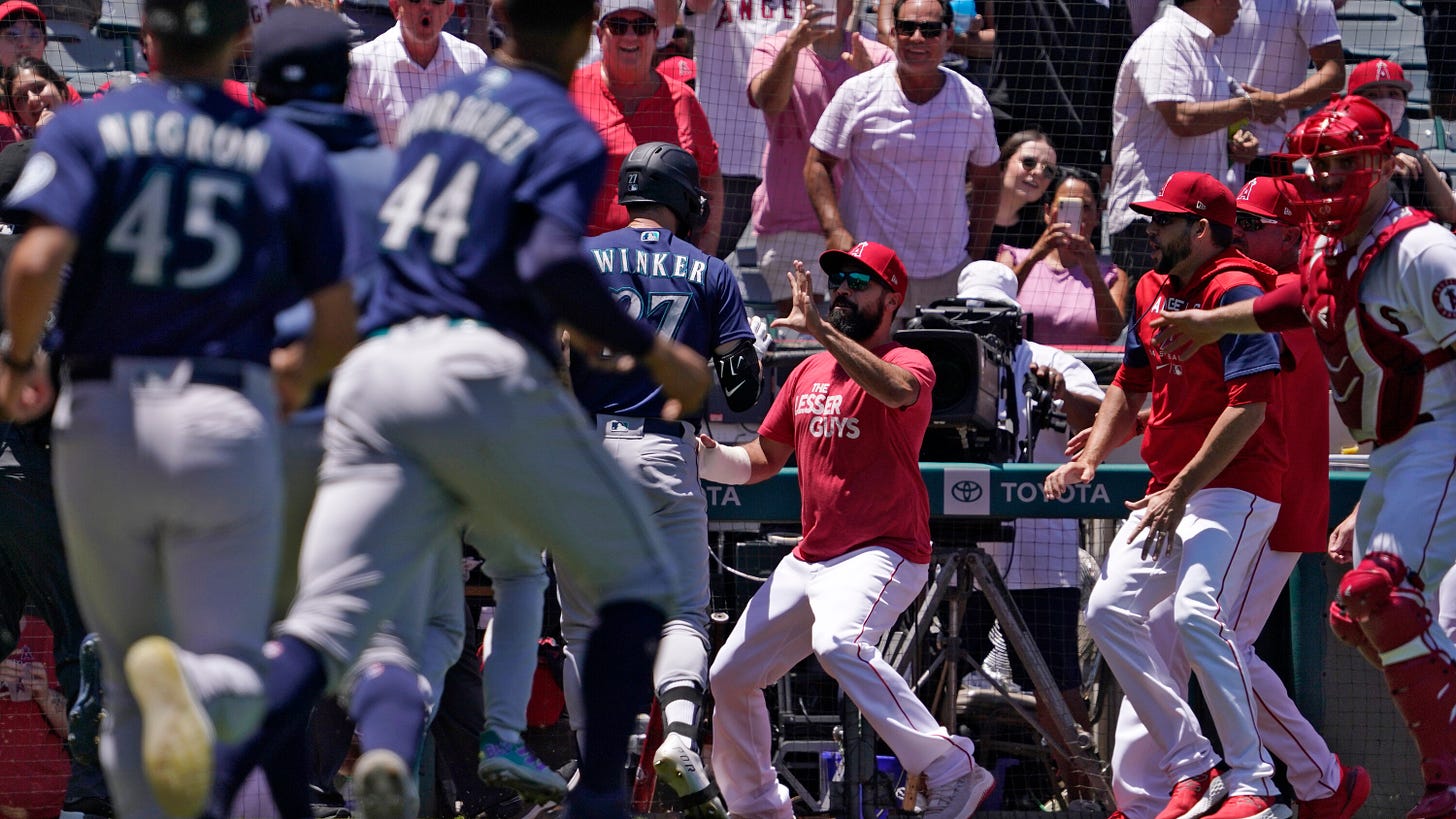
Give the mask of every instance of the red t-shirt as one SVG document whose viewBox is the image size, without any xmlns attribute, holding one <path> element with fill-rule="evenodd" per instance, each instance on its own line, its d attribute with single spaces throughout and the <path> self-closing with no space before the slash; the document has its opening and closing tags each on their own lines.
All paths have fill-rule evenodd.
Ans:
<svg viewBox="0 0 1456 819">
<path fill-rule="evenodd" d="M 70 763 L 63 738 L 53 730 L 36 702 L 30 699 L 14 700 L 14 694 L 7 685 L 0 693 L 0 813 L 16 808 L 26 811 L 33 817 L 56 817 L 60 813 L 70 772 Z M 53 689 L 57 688 L 53 652 L 53 635 L 42 619 L 26 616 L 23 620 L 18 646 L 8 659 L 24 663 L 43 663 Z"/>
<path fill-rule="evenodd" d="M 589 219 L 587 235 L 596 235 L 624 227 L 630 222 L 625 207 L 617 203 L 617 183 L 621 165 L 638 144 L 657 141 L 678 145 L 693 155 L 699 166 L 700 178 L 705 181 L 719 172 L 718 149 L 705 114 L 692 88 L 673 79 L 663 78 L 652 96 L 642 101 L 630 116 L 623 112 L 619 103 L 607 87 L 599 61 L 577 69 L 569 89 L 574 103 L 605 143 L 608 159 L 606 171 Z"/>
<path fill-rule="evenodd" d="M 1279 347 L 1274 335 L 1227 335 L 1218 343 L 1204 346 L 1187 359 L 1168 355 L 1152 343 L 1151 321 L 1159 312 L 1195 308 L 1213 308 L 1258 296 L 1274 281 L 1274 271 L 1230 249 L 1213 260 L 1191 282 L 1175 282 L 1169 277 L 1149 270 L 1136 285 L 1136 327 L 1128 336 L 1126 357 L 1113 382 L 1127 392 L 1152 394 L 1151 414 L 1140 452 L 1152 473 L 1148 492 L 1164 489 L 1197 454 L 1225 407 L 1267 402 L 1266 420 L 1234 458 L 1205 488 L 1237 488 L 1278 503 L 1287 466 L 1281 419 Z"/>
<path fill-rule="evenodd" d="M 1271 550 L 1287 552 L 1325 552 L 1329 513 L 1329 424 L 1328 405 L 1329 379 L 1320 348 L 1312 330 L 1303 328 L 1283 331 L 1280 336 L 1295 365 L 1281 374 L 1283 431 L 1286 439 L 1288 463 L 1281 508 L 1269 541 Z M 1278 286 L 1292 281 L 1297 288 L 1300 276 L 1296 272 L 1279 275 Z"/>
<path fill-rule="evenodd" d="M 816 354 L 799 365 L 784 383 L 758 432 L 762 437 L 793 446 L 797 460 L 803 538 L 794 551 L 795 556 L 810 562 L 824 561 L 872 544 L 886 547 L 914 562 L 927 563 L 930 556 L 928 493 L 917 460 L 930 417 L 935 373 L 927 357 L 920 351 L 891 342 L 872 351 L 882 359 L 910 371 L 920 383 L 920 398 L 909 407 L 894 410 L 864 391 L 827 351 Z"/>
</svg>

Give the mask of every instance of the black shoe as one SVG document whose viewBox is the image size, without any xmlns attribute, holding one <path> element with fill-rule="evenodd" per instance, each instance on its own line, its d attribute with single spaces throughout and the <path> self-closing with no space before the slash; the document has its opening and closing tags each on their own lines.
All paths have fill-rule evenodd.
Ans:
<svg viewBox="0 0 1456 819">
<path fill-rule="evenodd" d="M 79 664 L 80 684 L 76 702 L 68 713 L 69 725 L 67 740 L 73 758 L 82 764 L 94 767 L 99 766 L 99 735 L 103 709 L 99 647 L 100 641 L 99 635 L 92 633 L 83 638 L 79 651 Z"/>
<path fill-rule="evenodd" d="M 315 785 L 310 785 L 311 812 L 314 819 L 347 819 L 352 816 L 345 804 L 344 798 L 334 789 L 325 790 Z"/>
<path fill-rule="evenodd" d="M 108 818 L 114 816 L 113 810 L 109 802 L 105 798 L 90 796 L 68 801 L 62 806 L 62 811 L 68 813 L 77 813 L 85 816 L 89 819 L 96 817 Z"/>
</svg>

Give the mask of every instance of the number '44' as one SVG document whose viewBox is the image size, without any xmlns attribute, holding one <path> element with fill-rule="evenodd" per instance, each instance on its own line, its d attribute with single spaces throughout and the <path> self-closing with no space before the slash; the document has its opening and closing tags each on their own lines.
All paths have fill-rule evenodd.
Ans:
<svg viewBox="0 0 1456 819">
<path fill-rule="evenodd" d="M 392 251 L 402 251 L 417 228 L 434 235 L 429 256 L 435 263 L 448 266 L 455 263 L 460 242 L 468 231 L 467 217 L 471 206 L 479 170 L 477 163 L 469 162 L 460 167 L 434 198 L 430 201 L 440 163 L 438 154 L 429 154 L 393 190 L 381 207 L 379 219 L 388 225 L 381 240 L 382 247 Z"/>
</svg>

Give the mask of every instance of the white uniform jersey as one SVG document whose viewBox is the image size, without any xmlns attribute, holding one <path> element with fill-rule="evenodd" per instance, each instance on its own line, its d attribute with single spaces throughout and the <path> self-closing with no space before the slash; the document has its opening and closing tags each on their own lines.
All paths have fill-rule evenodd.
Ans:
<svg viewBox="0 0 1456 819">
<path fill-rule="evenodd" d="M 1374 323 L 1401 336 L 1423 354 L 1456 343 L 1456 236 L 1436 223 L 1429 223 L 1401 233 L 1373 261 L 1361 284 L 1360 301 Z M 1353 310 L 1347 317 L 1345 331 L 1353 363 L 1365 375 L 1354 386 L 1365 391 L 1361 398 L 1364 419 L 1377 419 L 1378 387 L 1384 372 L 1361 340 Z M 1420 411 L 1439 418 L 1449 417 L 1456 409 L 1456 363 L 1447 363 L 1427 371 Z M 1408 211 L 1392 201 L 1351 256 L 1351 267 L 1382 230 Z M 1373 430 L 1351 431 L 1361 437 L 1373 437 Z M 1311 316 L 1311 321 L 1320 322 L 1321 316 Z"/>
</svg>

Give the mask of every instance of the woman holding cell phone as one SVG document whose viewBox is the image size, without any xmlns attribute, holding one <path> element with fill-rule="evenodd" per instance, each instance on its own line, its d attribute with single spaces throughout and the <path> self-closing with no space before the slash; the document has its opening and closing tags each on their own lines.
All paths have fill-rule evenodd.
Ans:
<svg viewBox="0 0 1456 819">
<path fill-rule="evenodd" d="M 994 225 L 985 248 L 973 248 L 973 258 L 994 258 L 1001 246 L 1027 247 L 1033 243 L 1043 228 L 1039 204 L 1057 174 L 1057 153 L 1049 138 L 1039 130 L 1029 129 L 1012 134 L 1001 145 L 1000 162 L 1002 170 L 1001 188 Z"/>
<path fill-rule="evenodd" d="M 1034 316 L 1033 329 L 1035 341 L 1055 346 L 1108 344 L 1117 340 L 1127 319 L 1123 306 L 1128 284 L 1127 273 L 1109 262 L 1102 262 L 1090 237 L 1096 236 L 1100 223 L 1100 183 L 1097 177 L 1078 168 L 1063 168 L 1057 180 L 1042 197 L 1042 217 L 1045 228 L 1029 249 L 1001 244 L 996 259 L 1014 270 L 1020 284 L 1018 300 L 1024 310 Z"/>
</svg>

